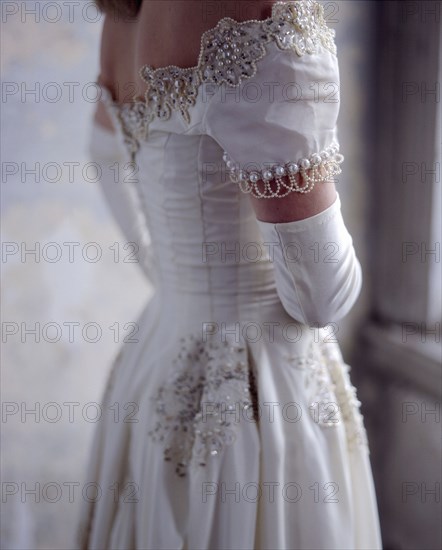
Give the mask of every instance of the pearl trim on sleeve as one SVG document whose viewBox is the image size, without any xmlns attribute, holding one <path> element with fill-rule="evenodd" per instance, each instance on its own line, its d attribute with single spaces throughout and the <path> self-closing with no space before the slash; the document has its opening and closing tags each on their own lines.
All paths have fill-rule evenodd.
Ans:
<svg viewBox="0 0 442 550">
<path fill-rule="evenodd" d="M 339 153 L 339 143 L 332 143 L 329 147 L 308 157 L 301 158 L 296 161 L 289 161 L 284 164 L 273 164 L 260 170 L 254 168 L 250 170 L 243 168 L 224 151 L 223 159 L 228 170 L 231 181 L 238 184 L 242 192 L 251 194 L 257 198 L 282 198 L 292 192 L 305 193 L 311 192 L 316 183 L 324 182 L 343 172 L 339 165 L 343 162 L 344 156 Z M 287 175 L 287 179 L 283 179 Z"/>
</svg>

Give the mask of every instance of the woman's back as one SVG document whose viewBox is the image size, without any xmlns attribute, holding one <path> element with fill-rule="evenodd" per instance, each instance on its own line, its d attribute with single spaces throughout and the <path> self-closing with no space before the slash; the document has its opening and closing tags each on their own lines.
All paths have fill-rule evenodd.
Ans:
<svg viewBox="0 0 442 550">
<path fill-rule="evenodd" d="M 155 13 L 155 2 L 144 2 L 136 22 L 107 22 L 103 37 L 101 80 L 105 107 L 125 151 L 122 164 L 132 161 L 130 179 L 113 186 L 130 191 L 134 200 L 123 217 L 150 234 L 150 269 L 155 272 L 155 294 L 138 319 L 136 338 L 123 346 L 113 368 L 103 399 L 103 411 L 115 412 L 115 402 L 128 411 L 129 421 L 115 422 L 115 415 L 103 416 L 94 443 L 88 481 L 107 489 L 117 485 L 119 498 L 106 496 L 84 505 L 80 536 L 83 549 L 234 548 L 380 548 L 380 537 L 364 425 L 343 358 L 329 326 L 349 312 L 360 291 L 361 273 L 350 236 L 341 218 L 339 197 L 324 210 L 342 159 L 337 138 L 338 102 L 328 101 L 330 84 L 339 84 L 336 48 L 319 4 L 312 0 L 274 3 L 271 12 L 247 13 L 241 22 L 199 10 L 229 4 L 220 2 L 162 2 Z M 135 100 L 128 101 L 124 86 L 133 81 L 141 67 Z M 192 39 L 181 49 L 180 40 L 193 25 Z M 117 212 L 122 210 L 124 192 L 114 204 Z M 127 32 L 129 39 L 121 50 L 116 45 Z M 111 164 L 110 147 L 105 152 L 105 164 Z M 157 50 L 163 36 L 174 37 Z M 263 221 L 273 215 L 278 223 Z"/>
<path fill-rule="evenodd" d="M 100 77 L 103 83 L 112 90 L 115 99 L 120 103 L 129 102 L 135 94 L 140 96 L 144 93 L 146 85 L 139 76 L 139 69 L 146 64 L 156 68 L 172 65 L 184 68 L 196 66 L 200 51 L 201 37 L 206 30 L 213 28 L 222 17 L 228 16 L 238 21 L 254 19 L 264 19 L 270 16 L 271 6 L 277 0 L 240 0 L 233 2 L 226 0 L 218 0 L 210 3 L 205 0 L 151 0 L 142 2 L 137 17 L 114 16 L 111 12 L 106 16 L 103 28 L 101 50 L 101 66 Z"/>
</svg>

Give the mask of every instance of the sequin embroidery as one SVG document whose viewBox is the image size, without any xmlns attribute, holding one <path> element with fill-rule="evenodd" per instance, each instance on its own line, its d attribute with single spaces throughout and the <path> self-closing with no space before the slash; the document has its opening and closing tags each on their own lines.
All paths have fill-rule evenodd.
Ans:
<svg viewBox="0 0 442 550">
<path fill-rule="evenodd" d="M 255 407 L 253 401 L 256 394 L 253 376 L 247 360 L 247 351 L 245 345 L 231 345 L 227 342 L 205 342 L 191 334 L 181 339 L 181 351 L 175 359 L 170 377 L 158 389 L 154 397 L 157 419 L 149 434 L 153 439 L 164 444 L 164 458 L 175 466 L 176 473 L 181 477 L 185 476 L 189 468 L 193 465 L 205 466 L 210 458 L 216 457 L 228 446 L 232 445 L 236 438 L 235 425 L 242 421 L 255 421 Z"/>
<path fill-rule="evenodd" d="M 331 428 L 344 424 L 347 442 L 350 449 L 360 446 L 368 446 L 367 436 L 360 408 L 361 404 L 356 395 L 356 389 L 351 383 L 349 376 L 349 367 L 343 360 L 340 352 L 335 343 L 321 340 L 318 344 L 311 340 L 306 354 L 298 356 L 288 356 L 287 359 L 292 366 L 305 372 L 305 387 L 309 392 L 309 412 L 312 420 L 322 427 Z"/>
<path fill-rule="evenodd" d="M 339 408 L 336 397 L 334 393 L 335 388 L 323 359 L 319 346 L 311 341 L 305 354 L 287 356 L 288 362 L 296 369 L 304 372 L 305 376 L 304 381 L 306 390 L 309 396 L 309 412 L 312 419 L 322 427 L 333 427 L 337 425 L 341 422 L 341 417 Z"/>
</svg>

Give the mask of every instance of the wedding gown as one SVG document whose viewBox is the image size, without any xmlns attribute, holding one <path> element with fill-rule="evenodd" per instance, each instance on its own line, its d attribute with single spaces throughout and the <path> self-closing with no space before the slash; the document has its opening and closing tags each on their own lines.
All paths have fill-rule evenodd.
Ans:
<svg viewBox="0 0 442 550">
<path fill-rule="evenodd" d="M 326 24 L 321 4 L 308 0 L 273 4 L 271 18 L 238 23 L 226 17 L 202 36 L 199 63 L 192 69 L 143 67 L 140 73 L 148 85 L 145 100 L 119 106 L 105 88 L 102 97 L 118 131 L 115 135 L 95 125 L 90 150 L 103 169 L 103 191 L 128 240 L 139 245 L 140 263 L 156 291 L 138 320 L 137 343 L 124 343 L 115 361 L 102 400 L 103 417 L 97 425 L 87 477 L 88 487 L 96 490 L 83 501 L 79 526 L 79 546 L 84 549 L 374 549 L 381 547 L 377 510 L 365 430 L 356 395 L 334 334 L 338 322 L 354 304 L 361 287 L 360 266 L 341 216 L 339 193 L 334 204 L 321 213 L 301 221 L 273 224 L 256 219 L 248 194 L 266 197 L 310 190 L 341 171 L 336 119 L 339 111 L 339 71 L 333 32 Z M 120 168 L 120 180 L 116 183 L 115 161 Z"/>
</svg>

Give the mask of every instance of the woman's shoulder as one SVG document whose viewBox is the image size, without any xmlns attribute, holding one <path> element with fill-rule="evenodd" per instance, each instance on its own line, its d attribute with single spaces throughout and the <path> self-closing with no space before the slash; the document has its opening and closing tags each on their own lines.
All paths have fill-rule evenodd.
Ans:
<svg viewBox="0 0 442 550">
<path fill-rule="evenodd" d="M 229 17 L 239 22 L 256 19 L 261 20 L 271 16 L 272 6 L 278 0 L 216 0 L 209 2 L 205 0 L 153 0 L 149 2 L 144 2 L 140 11 L 138 25 L 137 50 L 138 62 L 140 66 L 147 65 L 155 68 L 175 65 L 184 68 L 191 67 L 196 64 L 200 52 L 201 38 L 204 32 L 215 27 L 221 18 Z"/>
<path fill-rule="evenodd" d="M 128 90 L 134 92 L 142 90 L 144 85 L 139 76 L 139 69 L 146 65 L 157 68 L 173 65 L 185 68 L 195 66 L 198 59 L 202 34 L 207 30 L 215 27 L 220 19 L 227 17 L 240 21 L 265 18 L 271 15 L 271 7 L 277 0 L 214 0 L 210 2 L 203 0 L 150 0 L 142 2 L 137 14 L 131 17 L 109 8 L 105 13 L 101 39 L 100 62 L 100 72 L 99 81 L 112 91 L 114 98 L 119 102 L 127 101 Z M 126 88 L 126 92 L 121 92 L 122 88 Z"/>
</svg>

